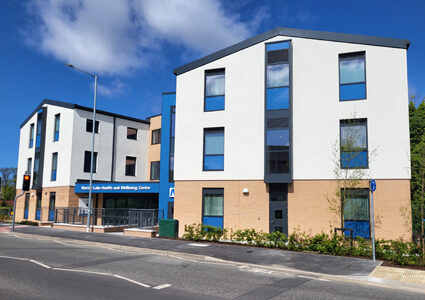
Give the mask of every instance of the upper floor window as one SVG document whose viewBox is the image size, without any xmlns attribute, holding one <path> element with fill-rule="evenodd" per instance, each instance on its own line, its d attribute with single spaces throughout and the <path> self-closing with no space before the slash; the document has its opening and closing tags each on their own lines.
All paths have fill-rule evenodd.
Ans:
<svg viewBox="0 0 425 300">
<path fill-rule="evenodd" d="M 93 124 L 93 120 L 91 119 L 86 119 L 86 132 L 90 132 L 90 133 L 92 132 Z M 95 121 L 95 133 L 98 133 L 99 127 L 99 121 Z"/>
<path fill-rule="evenodd" d="M 170 144 L 169 163 L 169 182 L 173 182 L 174 180 L 174 159 L 175 139 L 175 125 L 176 107 L 171 105 L 170 110 L 171 125 L 170 132 Z"/>
<path fill-rule="evenodd" d="M 289 162 L 290 138 L 288 124 L 288 120 L 285 118 L 278 118 L 274 119 L 268 119 L 267 125 L 266 138 L 266 174 L 287 173 L 289 172 Z"/>
<path fill-rule="evenodd" d="M 84 160 L 84 172 L 90 172 L 91 153 L 91 151 L 85 151 Z M 94 152 L 93 155 L 94 159 L 93 160 L 93 173 L 96 173 L 97 161 L 97 157 L 98 153 L 96 152 Z"/>
<path fill-rule="evenodd" d="M 353 100 L 366 99 L 366 84 L 365 61 L 365 52 L 359 53 L 339 54 L 339 67 L 340 101 Z"/>
<path fill-rule="evenodd" d="M 60 114 L 56 114 L 55 116 L 54 127 L 54 141 L 59 141 L 59 137 L 60 121 Z"/>
<path fill-rule="evenodd" d="M 137 129 L 129 127 L 127 127 L 127 139 L 137 140 Z"/>
<path fill-rule="evenodd" d="M 160 178 L 160 161 L 154 161 L 152 162 L 151 163 L 150 176 L 150 180 L 159 180 Z"/>
<path fill-rule="evenodd" d="M 156 144 L 160 144 L 161 142 L 161 129 L 156 129 L 152 131 L 152 138 L 151 143 L 152 145 Z"/>
<path fill-rule="evenodd" d="M 32 158 L 28 158 L 27 161 L 27 167 L 26 174 L 31 174 L 32 170 Z"/>
<path fill-rule="evenodd" d="M 34 166 L 33 177 L 32 181 L 34 185 L 38 184 L 38 180 L 39 170 L 40 164 L 39 153 L 36 153 L 35 155 Z"/>
<path fill-rule="evenodd" d="M 34 139 L 34 123 L 30 124 L 29 142 L 29 148 L 32 148 L 33 147 Z"/>
<path fill-rule="evenodd" d="M 341 168 L 345 169 L 352 168 L 368 168 L 368 152 L 367 129 L 367 119 L 353 119 L 349 120 L 340 120 L 340 164 Z"/>
<path fill-rule="evenodd" d="M 135 176 L 136 170 L 136 157 L 134 157 L 126 156 L 126 162 L 125 175 L 128 176 Z"/>
<path fill-rule="evenodd" d="M 40 117 L 37 121 L 36 136 L 36 148 L 40 148 L 41 144 L 41 140 L 42 126 L 42 120 Z"/>
<path fill-rule="evenodd" d="M 215 70 L 209 70 L 205 71 L 205 94 L 204 107 L 204 111 L 213 111 L 224 110 L 225 106 L 225 69 L 219 69 Z"/>
<path fill-rule="evenodd" d="M 58 157 L 58 153 L 53 153 L 52 156 L 52 164 L 51 177 L 51 181 L 56 181 L 57 171 L 57 165 Z"/>
<path fill-rule="evenodd" d="M 289 88 L 290 84 L 289 59 L 289 42 L 280 42 L 276 43 L 271 43 L 266 45 L 267 54 L 266 59 L 267 59 L 266 68 L 266 109 L 268 110 L 289 109 Z"/>
<path fill-rule="evenodd" d="M 203 171 L 217 171 L 224 170 L 224 128 L 205 128 L 204 131 L 204 146 Z"/>
</svg>

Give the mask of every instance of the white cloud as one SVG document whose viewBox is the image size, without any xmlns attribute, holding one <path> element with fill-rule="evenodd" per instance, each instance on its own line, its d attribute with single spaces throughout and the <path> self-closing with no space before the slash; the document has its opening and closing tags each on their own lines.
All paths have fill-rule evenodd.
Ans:
<svg viewBox="0 0 425 300">
<path fill-rule="evenodd" d="M 212 52 L 250 37 L 265 17 L 265 10 L 259 10 L 252 18 L 252 22 L 242 22 L 239 15 L 226 13 L 219 0 L 157 0 L 153 1 L 145 0 L 33 0 L 29 6 L 29 11 L 34 21 L 24 31 L 27 42 L 45 54 L 53 55 L 58 61 L 71 63 L 77 66 L 102 75 L 122 75 L 147 66 L 155 59 L 163 42 L 181 46 L 188 50 L 201 55 Z"/>
<path fill-rule="evenodd" d="M 98 83 L 98 85 L 97 90 L 98 94 L 108 97 L 110 97 L 118 95 L 124 93 L 125 85 L 121 80 L 117 79 L 108 84 L 106 84 Z"/>
</svg>

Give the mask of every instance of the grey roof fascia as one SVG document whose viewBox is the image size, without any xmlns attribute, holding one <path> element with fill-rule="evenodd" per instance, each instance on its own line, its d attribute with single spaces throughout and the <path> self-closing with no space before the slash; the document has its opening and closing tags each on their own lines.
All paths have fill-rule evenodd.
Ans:
<svg viewBox="0 0 425 300">
<path fill-rule="evenodd" d="M 307 30 L 292 28 L 278 27 L 231 46 L 223 49 L 177 68 L 172 72 L 176 75 L 179 75 L 196 68 L 216 60 L 244 49 L 273 37 L 281 35 L 283 36 L 296 37 L 329 41 L 351 43 L 387 47 L 408 49 L 411 41 L 404 39 L 398 39 L 379 37 L 351 34 L 338 33 L 321 31 Z"/>
</svg>

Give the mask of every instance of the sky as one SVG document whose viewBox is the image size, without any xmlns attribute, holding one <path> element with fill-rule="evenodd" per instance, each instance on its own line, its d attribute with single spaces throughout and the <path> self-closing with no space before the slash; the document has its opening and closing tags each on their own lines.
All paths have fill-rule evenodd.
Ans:
<svg viewBox="0 0 425 300">
<path fill-rule="evenodd" d="M 20 125 L 44 98 L 69 102 L 92 107 L 94 80 L 65 66 L 67 62 L 99 76 L 97 108 L 142 119 L 160 113 L 161 92 L 175 91 L 175 68 L 211 53 L 276 27 L 285 27 L 407 39 L 411 41 L 408 56 L 409 95 L 415 95 L 421 100 L 425 95 L 425 1 L 419 0 L 364 0 L 351 1 L 329 0 L 274 0 L 266 1 L 244 0 L 237 1 L 203 0 L 48 0 L 44 1 L 34 0 L 23 1 L 1 0 L 0 5 L 0 142 L 0 167 L 13 167 L 17 165 Z"/>
</svg>

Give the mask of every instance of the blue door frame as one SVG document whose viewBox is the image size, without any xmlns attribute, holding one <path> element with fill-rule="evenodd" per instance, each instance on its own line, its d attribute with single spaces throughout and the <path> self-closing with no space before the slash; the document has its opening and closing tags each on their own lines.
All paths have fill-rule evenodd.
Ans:
<svg viewBox="0 0 425 300">
<path fill-rule="evenodd" d="M 36 220 L 40 220 L 41 213 L 41 209 L 37 209 L 36 212 L 35 220 L 36 218 Z"/>
<path fill-rule="evenodd" d="M 28 219 L 29 211 L 30 210 L 26 209 L 24 211 L 24 219 Z"/>
<path fill-rule="evenodd" d="M 56 210 L 49 210 L 49 214 L 48 219 L 50 221 L 54 221 L 55 211 Z"/>
</svg>

